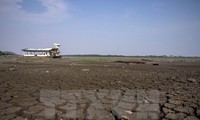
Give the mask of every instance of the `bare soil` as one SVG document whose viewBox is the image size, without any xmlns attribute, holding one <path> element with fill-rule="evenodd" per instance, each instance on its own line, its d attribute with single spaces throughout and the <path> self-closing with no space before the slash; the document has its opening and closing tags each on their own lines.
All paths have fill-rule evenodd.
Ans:
<svg viewBox="0 0 200 120">
<path fill-rule="evenodd" d="M 34 61 L 22 61 L 16 60 L 9 61 L 1 60 L 0 65 L 0 120 L 35 119 L 110 119 L 136 119 L 141 116 L 134 115 L 138 112 L 143 112 L 139 109 L 141 105 L 151 104 L 158 105 L 159 110 L 154 112 L 157 116 L 151 114 L 147 112 L 147 116 L 141 119 L 200 119 L 200 62 L 166 62 L 168 61 L 157 62 L 153 64 L 139 64 L 136 62 L 129 63 L 125 62 L 108 62 L 86 63 L 73 62 L 66 59 L 54 59 L 47 58 Z M 45 106 L 41 98 L 41 90 L 57 91 L 61 92 L 65 90 L 78 90 L 78 92 L 83 93 L 82 91 L 88 91 L 94 93 L 96 96 L 100 90 L 109 91 L 115 91 L 120 90 L 121 96 L 116 104 L 110 107 L 105 107 L 106 113 L 101 113 L 99 109 L 95 111 L 97 115 L 93 115 L 95 110 L 90 110 L 89 106 L 95 101 L 87 100 L 91 97 L 83 97 L 84 101 L 82 107 L 79 103 L 78 108 L 83 109 L 79 114 L 79 112 L 75 115 L 68 110 L 61 108 L 67 104 L 67 100 L 61 103 L 55 103 L 55 108 L 56 110 L 55 115 L 48 117 L 44 113 Z M 120 102 L 122 98 L 126 95 L 126 91 L 143 91 L 147 93 L 152 90 L 159 91 L 159 103 L 153 102 L 144 97 L 143 104 L 133 100 L 132 101 L 133 108 L 126 108 L 125 102 Z M 121 110 L 127 113 L 121 114 L 119 111 Z M 65 115 L 70 113 L 71 117 Z M 152 109 L 158 106 L 151 106 Z M 137 99 L 137 94 L 133 96 Z M 94 99 L 99 99 L 98 96 Z M 119 109 L 115 110 L 117 106 Z M 121 106 L 120 108 L 119 102 Z"/>
</svg>

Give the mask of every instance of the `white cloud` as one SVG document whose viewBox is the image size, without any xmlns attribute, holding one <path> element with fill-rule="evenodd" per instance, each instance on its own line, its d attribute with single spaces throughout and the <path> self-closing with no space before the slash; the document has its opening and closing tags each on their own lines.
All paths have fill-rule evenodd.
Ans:
<svg viewBox="0 0 200 120">
<path fill-rule="evenodd" d="M 46 11 L 39 13 L 31 13 L 22 9 L 22 5 L 20 4 L 24 1 L 22 0 L 0 0 L 0 17 L 3 17 L 9 19 L 20 21 L 35 23 L 48 23 L 59 22 L 66 19 L 69 15 L 68 13 L 69 9 L 68 4 L 62 0 L 38 0 L 41 4 L 42 6 L 46 7 Z"/>
</svg>

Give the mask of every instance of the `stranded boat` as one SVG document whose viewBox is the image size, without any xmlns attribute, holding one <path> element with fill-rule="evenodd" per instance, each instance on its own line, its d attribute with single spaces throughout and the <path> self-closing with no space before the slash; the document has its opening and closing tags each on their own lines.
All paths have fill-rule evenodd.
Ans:
<svg viewBox="0 0 200 120">
<path fill-rule="evenodd" d="M 37 48 L 39 49 L 32 48 L 28 48 L 22 49 L 23 53 L 23 56 L 34 56 L 43 57 L 47 57 L 60 58 L 61 56 L 60 57 L 60 52 L 59 47 L 60 49 L 60 44 L 56 43 L 52 44 L 55 46 L 52 48 Z"/>
</svg>

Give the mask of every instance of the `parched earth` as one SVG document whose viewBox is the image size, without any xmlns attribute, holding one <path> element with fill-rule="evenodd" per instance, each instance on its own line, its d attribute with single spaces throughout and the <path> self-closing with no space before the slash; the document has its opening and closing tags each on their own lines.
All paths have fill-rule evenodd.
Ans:
<svg viewBox="0 0 200 120">
<path fill-rule="evenodd" d="M 0 120 L 41 120 L 45 119 L 52 120 L 69 120 L 73 119 L 104 120 L 140 120 L 156 120 L 160 119 L 165 120 L 183 120 L 196 120 L 200 119 L 200 62 L 159 62 L 159 64 L 144 64 L 130 63 L 132 64 L 107 62 L 108 63 L 85 63 L 80 64 L 61 59 L 53 60 L 38 62 L 19 62 L 13 61 L 9 62 L 1 61 L 0 64 Z"/>
</svg>

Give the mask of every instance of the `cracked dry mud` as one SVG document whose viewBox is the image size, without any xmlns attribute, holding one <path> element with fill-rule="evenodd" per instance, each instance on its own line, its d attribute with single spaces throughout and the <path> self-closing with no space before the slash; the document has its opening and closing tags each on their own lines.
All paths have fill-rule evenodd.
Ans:
<svg viewBox="0 0 200 120">
<path fill-rule="evenodd" d="M 62 60 L 51 60 L 43 62 L 10 62 L 0 61 L 0 120 L 41 120 L 45 119 L 50 120 L 86 119 L 91 120 L 97 119 L 106 120 L 116 120 L 121 119 L 126 120 L 135 120 L 139 119 L 148 120 L 169 120 L 196 120 L 200 119 L 200 66 L 200 62 L 160 62 L 158 66 L 143 64 L 132 64 L 128 65 L 121 63 L 101 63 L 79 64 L 71 63 L 66 60 L 60 59 Z"/>
</svg>

